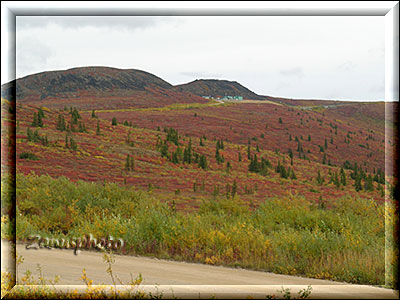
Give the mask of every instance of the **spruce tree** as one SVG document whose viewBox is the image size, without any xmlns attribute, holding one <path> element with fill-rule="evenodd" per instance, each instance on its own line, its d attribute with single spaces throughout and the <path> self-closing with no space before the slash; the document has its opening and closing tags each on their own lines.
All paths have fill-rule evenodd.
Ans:
<svg viewBox="0 0 400 300">
<path fill-rule="evenodd" d="M 132 155 L 130 162 L 130 167 L 131 171 L 134 171 L 135 167 L 135 161 L 133 156 Z"/>
<path fill-rule="evenodd" d="M 237 193 L 237 184 L 236 179 L 235 179 L 231 189 L 231 197 L 234 198 Z"/>
<path fill-rule="evenodd" d="M 324 180 L 322 176 L 321 175 L 320 170 L 318 170 L 317 181 L 318 184 L 321 185 L 324 183 Z"/>
<path fill-rule="evenodd" d="M 34 134 L 33 132 L 33 142 L 37 142 L 41 141 L 41 138 L 39 134 L 38 130 L 35 130 Z"/>
<path fill-rule="evenodd" d="M 361 180 L 361 176 L 358 174 L 355 178 L 354 186 L 356 191 L 358 192 L 362 190 Z"/>
<path fill-rule="evenodd" d="M 281 167 L 280 174 L 281 178 L 287 179 L 288 177 L 288 173 L 286 169 L 282 164 Z"/>
<path fill-rule="evenodd" d="M 64 131 L 66 130 L 66 127 L 65 120 L 62 114 L 60 114 L 58 115 L 57 130 Z"/>
<path fill-rule="evenodd" d="M 171 158 L 172 163 L 176 164 L 180 163 L 179 162 L 177 151 L 176 151 L 172 153 Z"/>
<path fill-rule="evenodd" d="M 229 161 L 228 161 L 226 165 L 226 172 L 229 173 L 231 171 L 232 167 Z"/>
<path fill-rule="evenodd" d="M 78 148 L 76 143 L 74 139 L 71 137 L 69 143 L 70 141 L 70 148 L 73 150 L 77 150 L 77 148 Z"/>
<path fill-rule="evenodd" d="M 373 191 L 374 189 L 373 183 L 373 179 L 370 173 L 367 178 L 365 180 L 364 189 L 367 191 Z"/>
<path fill-rule="evenodd" d="M 291 160 L 291 164 L 293 167 L 293 153 L 291 148 L 289 148 L 288 153 Z"/>
<path fill-rule="evenodd" d="M 45 118 L 44 112 L 41 106 L 38 110 L 38 116 L 42 117 L 40 118 Z"/>
<path fill-rule="evenodd" d="M 160 152 L 162 157 L 168 157 L 168 145 L 166 139 L 163 143 L 163 144 L 160 148 Z"/>
<path fill-rule="evenodd" d="M 179 143 L 179 136 L 178 131 L 172 128 L 169 128 L 167 131 L 167 135 L 166 140 L 172 142 L 176 145 L 180 144 Z"/>
<path fill-rule="evenodd" d="M 215 157 L 218 164 L 223 163 L 221 162 L 225 162 L 224 161 L 223 155 L 222 157 L 219 152 L 219 148 L 217 146 L 216 151 Z"/>
<path fill-rule="evenodd" d="M 96 135 L 100 135 L 101 134 L 100 129 L 99 121 L 97 122 Z"/>
<path fill-rule="evenodd" d="M 33 139 L 32 131 L 31 131 L 29 127 L 27 129 L 27 139 L 28 141 L 32 141 Z"/>
<path fill-rule="evenodd" d="M 71 123 L 72 125 L 76 125 L 78 124 L 78 120 L 82 118 L 81 117 L 77 109 L 75 107 L 72 111 L 71 109 L 70 115 L 71 113 Z"/>
<path fill-rule="evenodd" d="M 198 165 L 199 167 L 203 169 L 207 169 L 207 161 L 205 156 L 203 155 L 201 155 L 200 158 Z"/>
<path fill-rule="evenodd" d="M 215 199 L 219 194 L 219 187 L 215 185 L 214 184 L 213 195 Z"/>
<path fill-rule="evenodd" d="M 346 175 L 343 168 L 341 168 L 340 173 L 340 183 L 344 186 L 346 186 L 347 182 L 346 177 Z"/>
<path fill-rule="evenodd" d="M 340 188 L 340 182 L 339 177 L 337 172 L 335 171 L 334 175 L 333 176 L 333 182 L 338 189 Z"/>
<path fill-rule="evenodd" d="M 291 169 L 290 178 L 291 179 L 296 180 L 297 178 L 297 176 L 295 174 L 294 169 Z"/>
<path fill-rule="evenodd" d="M 131 155 L 127 154 L 125 165 L 125 167 L 126 171 L 130 171 L 130 156 Z"/>
<path fill-rule="evenodd" d="M 34 112 L 33 120 L 31 126 L 36 127 L 38 127 L 38 116 L 36 112 Z"/>
<path fill-rule="evenodd" d="M 277 173 L 280 173 L 281 169 L 280 159 L 279 161 L 278 159 L 278 163 L 275 170 L 276 170 Z"/>
<path fill-rule="evenodd" d="M 203 139 L 204 138 L 200 137 L 200 141 L 199 144 L 200 146 L 204 146 Z"/>
</svg>

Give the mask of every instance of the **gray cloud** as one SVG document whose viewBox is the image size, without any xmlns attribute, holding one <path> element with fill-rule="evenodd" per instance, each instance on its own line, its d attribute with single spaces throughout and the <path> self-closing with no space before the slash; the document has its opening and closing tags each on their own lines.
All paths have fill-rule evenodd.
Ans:
<svg viewBox="0 0 400 300">
<path fill-rule="evenodd" d="M 46 45 L 39 40 L 35 38 L 31 37 L 32 38 L 26 38 L 23 43 L 18 43 L 17 47 L 16 56 L 16 66 L 18 70 L 23 70 L 23 73 L 30 73 L 35 71 L 39 67 L 46 66 L 49 59 L 53 54 L 52 50 Z"/>
<path fill-rule="evenodd" d="M 287 89 L 291 87 L 291 84 L 287 82 L 280 82 L 276 85 L 275 90 L 280 91 L 278 90 L 283 90 Z"/>
<path fill-rule="evenodd" d="M 16 72 L 17 77 L 44 71 L 57 70 L 90 65 L 140 69 L 154 74 L 173 84 L 179 84 L 202 78 L 224 79 L 237 81 L 259 94 L 296 98 L 324 98 L 335 86 L 332 96 L 342 99 L 361 99 L 365 100 L 382 99 L 383 91 L 372 92 L 367 89 L 384 82 L 384 59 L 380 54 L 384 48 L 384 21 L 377 17 L 303 17 L 299 18 L 285 17 L 274 18 L 268 17 L 180 17 L 176 16 L 94 17 L 32 17 L 18 16 L 16 41 L 18 58 Z"/>
<path fill-rule="evenodd" d="M 221 77 L 221 74 L 215 73 L 210 73 L 202 71 L 198 72 L 181 72 L 178 74 L 185 76 L 193 78 L 202 79 L 219 78 Z"/>
<path fill-rule="evenodd" d="M 355 64 L 351 61 L 347 61 L 338 66 L 338 69 L 346 71 L 350 71 L 356 68 L 357 65 Z"/>
<path fill-rule="evenodd" d="M 368 54 L 373 55 L 378 55 L 378 56 L 383 58 L 385 54 L 385 49 L 382 47 L 375 47 L 368 49 Z"/>
<path fill-rule="evenodd" d="M 155 17 L 139 16 L 132 17 L 128 16 L 54 16 L 49 17 L 47 16 L 26 16 L 22 17 L 17 17 L 17 26 L 18 30 L 21 30 L 45 27 L 49 25 L 57 25 L 63 28 L 70 29 L 79 29 L 87 27 L 110 29 L 133 30 L 150 28 L 157 25 L 158 23 L 171 21 L 173 19 L 163 18 L 163 19 Z"/>
<path fill-rule="evenodd" d="M 384 84 L 380 84 L 382 85 L 378 85 L 372 86 L 373 87 L 369 88 L 369 92 L 379 94 L 384 94 L 385 90 L 385 88 Z"/>
<path fill-rule="evenodd" d="M 290 69 L 282 70 L 281 69 L 280 74 L 284 76 L 294 76 L 299 78 L 299 79 L 304 77 L 303 69 L 299 67 L 295 67 Z"/>
</svg>

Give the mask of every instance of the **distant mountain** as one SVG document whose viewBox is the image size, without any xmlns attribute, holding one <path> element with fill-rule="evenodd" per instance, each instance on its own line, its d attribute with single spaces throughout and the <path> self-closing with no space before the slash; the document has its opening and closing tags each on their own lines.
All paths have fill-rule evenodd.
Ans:
<svg viewBox="0 0 400 300">
<path fill-rule="evenodd" d="M 94 108 L 98 107 L 107 108 L 120 108 L 136 106 L 141 107 L 154 107 L 167 105 L 177 103 L 206 102 L 202 98 L 188 93 L 175 91 L 171 84 L 152 74 L 144 71 L 133 69 L 120 69 L 105 67 L 82 67 L 59 71 L 51 71 L 30 75 L 13 81 L 2 86 L 2 97 L 10 99 L 11 91 L 15 88 L 17 100 L 23 103 L 34 102 L 43 106 L 54 107 L 69 105 L 75 105 L 82 108 Z"/>
<path fill-rule="evenodd" d="M 241 96 L 245 99 L 263 100 L 266 97 L 258 95 L 247 88 L 243 86 L 239 83 L 235 81 L 220 80 L 212 79 L 199 79 L 186 84 L 177 85 L 173 88 L 177 91 L 182 92 L 189 92 L 199 96 L 210 96 L 214 97 L 233 96 Z"/>
<path fill-rule="evenodd" d="M 174 86 L 162 79 L 150 73 L 135 69 L 121 69 L 106 67 L 79 67 L 66 70 L 48 71 L 30 75 L 2 85 L 1 97 L 13 101 L 12 97 L 15 93 L 18 102 L 35 104 L 52 108 L 61 108 L 73 106 L 82 109 L 120 109 L 136 107 L 141 108 L 159 107 L 179 103 L 203 103 L 208 102 L 202 96 L 222 97 L 227 96 L 241 96 L 245 99 L 260 100 L 267 100 L 287 105 L 295 106 L 332 105 L 340 104 L 340 101 L 312 100 L 291 99 L 259 95 L 235 81 L 211 79 L 200 79 L 184 84 Z"/>
</svg>

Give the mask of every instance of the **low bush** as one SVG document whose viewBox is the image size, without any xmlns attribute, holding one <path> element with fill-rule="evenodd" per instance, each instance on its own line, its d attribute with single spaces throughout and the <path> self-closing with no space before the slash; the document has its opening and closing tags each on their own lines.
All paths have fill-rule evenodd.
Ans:
<svg viewBox="0 0 400 300">
<path fill-rule="evenodd" d="M 256 208 L 252 210 L 236 196 L 231 198 L 222 197 L 204 201 L 198 211 L 190 213 L 177 211 L 158 199 L 151 193 L 112 183 L 99 184 L 80 181 L 74 182 L 62 177 L 54 179 L 49 176 L 42 176 L 17 174 L 17 240 L 26 240 L 30 234 L 35 233 L 55 238 L 69 238 L 91 233 L 98 238 L 111 236 L 124 239 L 125 245 L 122 253 L 153 256 L 218 265 L 236 266 L 285 274 L 297 275 L 363 284 L 383 285 L 385 281 L 385 207 L 371 199 L 342 198 L 330 204 L 329 209 L 321 209 L 314 203 L 303 197 L 289 194 L 282 198 L 270 198 Z"/>
<path fill-rule="evenodd" d="M 22 153 L 21 153 L 19 157 L 22 159 L 36 160 L 40 160 L 39 159 L 35 154 L 28 152 L 24 152 Z"/>
</svg>

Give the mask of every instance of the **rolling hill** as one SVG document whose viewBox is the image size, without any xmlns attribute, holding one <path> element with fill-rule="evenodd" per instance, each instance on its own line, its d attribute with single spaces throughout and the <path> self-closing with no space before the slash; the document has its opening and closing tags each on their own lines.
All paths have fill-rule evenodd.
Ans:
<svg viewBox="0 0 400 300">
<path fill-rule="evenodd" d="M 192 93 L 199 96 L 211 96 L 215 98 L 217 97 L 230 96 L 241 96 L 245 99 L 263 100 L 265 97 L 258 95 L 235 81 L 220 80 L 212 79 L 199 79 L 186 84 L 176 85 L 174 88 L 175 90 L 183 92 L 183 91 Z"/>
<path fill-rule="evenodd" d="M 7 99 L 11 98 L 12 89 L 15 88 L 17 100 L 21 103 L 35 103 L 46 107 L 61 108 L 72 105 L 77 107 L 86 109 L 107 108 L 146 107 L 159 107 L 176 103 L 204 103 L 205 99 L 189 93 L 174 91 L 172 85 L 158 77 L 152 74 L 140 70 L 130 69 L 120 69 L 105 67 L 82 67 L 65 70 L 44 72 L 27 76 L 2 86 L 2 97 Z"/>
<path fill-rule="evenodd" d="M 386 103 L 353 103 L 274 99 L 258 102 L 248 90 L 236 83 L 225 85 L 218 81 L 208 87 L 218 95 L 241 95 L 254 101 L 209 101 L 201 97 L 201 89 L 189 90 L 171 85 L 158 77 L 142 71 L 93 67 L 37 74 L 17 79 L 17 102 L 2 99 L 2 168 L 16 166 L 17 186 L 16 208 L 19 212 L 17 234 L 21 239 L 39 229 L 52 234 L 78 235 L 82 232 L 94 232 L 99 237 L 111 234 L 121 236 L 127 241 L 127 253 L 151 254 L 212 264 L 229 264 L 289 274 L 299 274 L 321 278 L 380 284 L 384 281 L 384 204 L 397 181 L 394 173 L 385 172 L 385 164 L 394 164 L 393 155 L 385 155 L 388 147 L 395 153 L 396 137 L 384 136 L 388 129 L 397 127 L 393 120 L 385 118 Z M 13 84 L 3 85 L 6 99 Z M 332 273 L 321 273 L 321 261 L 324 269 Z M 224 226 L 230 230 L 224 233 L 220 229 Z M 235 225 L 225 222 L 234 219 Z M 364 274 L 361 279 L 353 274 Z M 200 87 L 209 86 L 202 81 Z"/>
<path fill-rule="evenodd" d="M 145 129 L 154 130 L 158 127 L 166 127 L 178 129 L 180 133 L 195 137 L 208 136 L 214 140 L 221 139 L 239 145 L 247 145 L 250 140 L 252 145 L 270 151 L 287 153 L 288 149 L 294 149 L 308 145 L 305 153 L 299 153 L 299 157 L 306 157 L 315 163 L 321 163 L 324 157 L 334 165 L 340 166 L 347 160 L 353 162 L 357 156 L 358 162 L 371 171 L 384 167 L 384 154 L 385 122 L 385 106 L 383 102 L 370 103 L 312 100 L 298 100 L 270 97 L 272 101 L 261 101 L 254 103 L 215 103 L 202 98 L 201 95 L 217 96 L 230 95 L 239 95 L 247 99 L 265 99 L 269 96 L 259 96 L 236 82 L 221 80 L 196 80 L 190 83 L 175 86 L 150 73 L 133 69 L 124 70 L 105 67 L 83 67 L 60 71 L 44 72 L 23 77 L 3 86 L 2 97 L 10 99 L 10 92 L 16 83 L 17 107 L 23 112 L 30 107 L 44 107 L 54 112 L 74 108 L 85 114 L 95 110 L 99 118 L 110 121 L 115 117 L 120 122 L 126 122 Z M 328 142 L 329 149 L 320 148 Z M 389 124 L 394 121 L 389 117 Z M 390 162 L 390 158 L 385 159 Z"/>
</svg>

